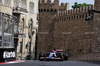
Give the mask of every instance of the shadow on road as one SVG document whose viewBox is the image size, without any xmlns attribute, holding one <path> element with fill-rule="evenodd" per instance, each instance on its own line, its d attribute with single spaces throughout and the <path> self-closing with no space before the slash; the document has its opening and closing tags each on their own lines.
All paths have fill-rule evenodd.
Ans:
<svg viewBox="0 0 100 66">
<path fill-rule="evenodd" d="M 96 64 L 100 65 L 100 61 L 85 61 L 88 63 L 92 64 Z"/>
</svg>

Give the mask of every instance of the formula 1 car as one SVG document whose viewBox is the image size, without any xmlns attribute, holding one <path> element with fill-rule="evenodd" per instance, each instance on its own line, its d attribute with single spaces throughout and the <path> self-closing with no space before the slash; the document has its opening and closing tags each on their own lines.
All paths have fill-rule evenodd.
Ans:
<svg viewBox="0 0 100 66">
<path fill-rule="evenodd" d="M 53 50 L 50 52 L 43 53 L 45 52 L 43 52 L 39 53 L 39 59 L 40 61 L 47 60 L 57 60 L 61 61 L 68 60 L 68 54 L 67 53 L 63 53 L 65 52 L 61 49 L 56 49 L 58 50 Z"/>
</svg>

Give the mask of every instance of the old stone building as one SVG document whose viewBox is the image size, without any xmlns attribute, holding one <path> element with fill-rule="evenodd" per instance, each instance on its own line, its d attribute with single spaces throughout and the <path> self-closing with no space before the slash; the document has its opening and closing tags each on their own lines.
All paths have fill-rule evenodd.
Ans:
<svg viewBox="0 0 100 66">
<path fill-rule="evenodd" d="M 37 12 L 37 0 L 0 0 L 0 12 L 3 12 L 8 14 L 13 15 L 17 17 L 17 22 L 15 23 L 14 32 L 14 38 L 16 53 L 16 59 L 26 59 L 27 56 L 32 56 L 32 58 L 34 58 L 35 52 L 35 42 L 36 32 L 36 28 Z"/>
<path fill-rule="evenodd" d="M 62 49 L 69 54 L 70 59 L 81 60 L 98 60 L 96 59 L 100 57 L 100 56 L 97 55 L 100 55 L 100 53 L 97 52 L 100 52 L 99 43 L 99 28 L 98 29 L 95 27 L 99 27 L 99 21 L 98 13 L 97 15 L 98 19 L 96 17 L 96 14 L 93 15 L 95 15 L 95 19 L 90 21 L 86 21 L 87 16 L 89 16 L 88 11 L 89 10 L 95 9 L 94 8 L 94 6 L 91 6 L 83 7 L 75 9 L 69 10 L 69 5 L 67 2 L 66 4 L 62 3 L 60 7 L 59 4 L 59 0 L 54 0 L 54 3 L 51 2 L 51 0 L 39 0 L 39 28 L 38 45 L 38 51 L 37 51 L 38 53 L 43 51 L 46 52 L 44 51 L 49 51 L 55 48 L 58 49 Z M 99 0 L 95 0 L 95 8 L 96 10 L 99 9 Z M 98 22 L 97 24 L 97 21 L 94 20 L 97 20 L 98 20 Z M 82 56 L 83 55 L 85 56 Z"/>
</svg>

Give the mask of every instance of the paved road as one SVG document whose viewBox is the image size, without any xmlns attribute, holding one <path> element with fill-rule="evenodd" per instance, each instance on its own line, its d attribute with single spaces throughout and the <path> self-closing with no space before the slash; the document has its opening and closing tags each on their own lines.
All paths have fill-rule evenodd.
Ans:
<svg viewBox="0 0 100 66">
<path fill-rule="evenodd" d="M 32 60 L 30 61 L 26 61 L 23 63 L 10 64 L 4 65 L 0 65 L 1 66 L 100 66 L 100 62 L 89 62 L 75 61 L 40 61 L 36 60 Z"/>
</svg>

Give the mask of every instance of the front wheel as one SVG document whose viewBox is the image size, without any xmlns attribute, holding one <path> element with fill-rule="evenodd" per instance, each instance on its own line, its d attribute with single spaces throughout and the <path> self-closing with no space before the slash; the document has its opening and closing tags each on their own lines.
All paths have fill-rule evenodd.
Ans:
<svg viewBox="0 0 100 66">
<path fill-rule="evenodd" d="M 39 53 L 39 59 L 40 61 L 43 61 L 43 59 L 40 59 L 42 56 L 43 58 L 43 53 Z"/>
</svg>

